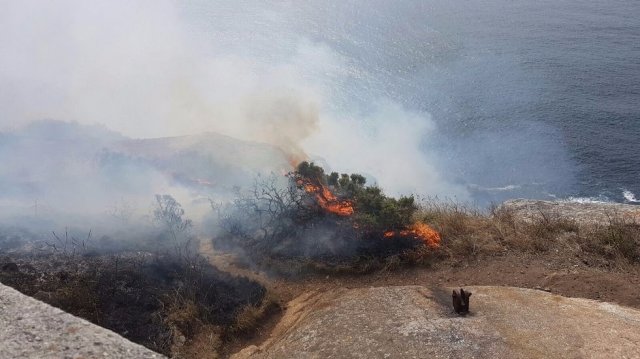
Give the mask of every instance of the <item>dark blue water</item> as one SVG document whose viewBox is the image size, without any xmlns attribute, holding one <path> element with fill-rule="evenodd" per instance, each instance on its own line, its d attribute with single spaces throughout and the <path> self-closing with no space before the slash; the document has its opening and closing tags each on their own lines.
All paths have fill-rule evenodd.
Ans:
<svg viewBox="0 0 640 359">
<path fill-rule="evenodd" d="M 461 40 L 461 54 L 471 77 L 488 83 L 491 95 L 483 96 L 482 84 L 466 98 L 457 91 L 446 91 L 459 104 L 470 101 L 483 110 L 474 120 L 500 126 L 504 121 L 516 126 L 539 125 L 552 133 L 531 131 L 531 135 L 551 138 L 559 147 L 558 152 L 540 156 L 536 153 L 526 154 L 526 148 L 519 159 L 530 164 L 525 167 L 551 171 L 572 180 L 558 188 L 548 187 L 543 189 L 560 196 L 592 197 L 617 201 L 633 200 L 632 195 L 640 192 L 640 1 L 614 1 L 602 2 L 569 0 L 565 1 L 482 1 L 459 4 L 463 9 L 442 3 L 432 8 L 438 27 L 445 28 Z M 511 144 L 495 154 L 521 151 L 526 146 Z M 454 110 L 463 124 L 473 118 Z M 492 58 L 503 66 L 495 67 L 490 64 Z M 543 160 L 532 163 L 526 158 Z M 457 83 L 455 75 L 448 79 Z M 442 113 L 437 105 L 435 112 Z M 543 152 L 534 145 L 532 149 Z"/>
<path fill-rule="evenodd" d="M 437 125 L 438 133 L 423 144 L 424 153 L 432 154 L 443 177 L 468 189 L 476 201 L 485 202 L 517 197 L 552 198 L 578 197 L 633 203 L 634 195 L 640 197 L 640 0 L 591 1 L 582 0 L 386 1 L 320 1 L 263 3 L 249 1 L 213 8 L 203 4 L 189 8 L 201 22 L 228 30 L 230 49 L 237 47 L 267 61 L 283 54 L 301 37 L 314 44 L 324 46 L 340 56 L 348 66 L 341 77 L 328 79 L 336 90 L 330 104 L 343 111 L 366 108 L 377 98 L 391 99 L 412 110 L 428 114 Z"/>
</svg>

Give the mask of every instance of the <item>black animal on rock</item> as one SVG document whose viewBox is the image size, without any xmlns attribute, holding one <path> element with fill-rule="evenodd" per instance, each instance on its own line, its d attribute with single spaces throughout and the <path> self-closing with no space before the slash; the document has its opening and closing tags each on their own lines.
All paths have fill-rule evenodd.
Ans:
<svg viewBox="0 0 640 359">
<path fill-rule="evenodd" d="M 459 314 L 465 314 L 469 312 L 469 297 L 473 294 L 470 292 L 466 292 L 461 288 L 459 293 L 457 290 L 453 290 L 452 296 L 454 311 Z"/>
</svg>

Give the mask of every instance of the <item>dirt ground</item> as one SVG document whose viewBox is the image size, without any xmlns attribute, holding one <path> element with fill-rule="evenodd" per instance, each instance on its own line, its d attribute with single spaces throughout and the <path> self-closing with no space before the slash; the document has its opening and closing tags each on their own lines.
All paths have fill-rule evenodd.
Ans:
<svg viewBox="0 0 640 359">
<path fill-rule="evenodd" d="M 439 262 L 430 267 L 412 267 L 366 274 L 352 275 L 311 275 L 299 278 L 285 278 L 269 276 L 264 273 L 244 267 L 235 263 L 233 256 L 228 254 L 216 254 L 210 244 L 203 242 L 200 251 L 210 259 L 212 264 L 235 275 L 245 276 L 258 281 L 265 285 L 284 309 L 289 301 L 308 291 L 329 291 L 339 288 L 418 285 L 435 288 L 456 286 L 509 286 L 542 290 L 568 297 L 577 297 L 615 303 L 629 307 L 640 308 L 640 295 L 637 289 L 640 285 L 640 266 L 617 267 L 611 268 L 593 266 L 576 258 L 568 258 L 550 253 L 542 255 L 530 255 L 515 253 L 464 261 L 445 261 Z M 266 339 L 282 314 L 275 314 L 252 334 L 239 339 L 228 346 L 227 356 L 251 344 L 258 345 Z"/>
</svg>

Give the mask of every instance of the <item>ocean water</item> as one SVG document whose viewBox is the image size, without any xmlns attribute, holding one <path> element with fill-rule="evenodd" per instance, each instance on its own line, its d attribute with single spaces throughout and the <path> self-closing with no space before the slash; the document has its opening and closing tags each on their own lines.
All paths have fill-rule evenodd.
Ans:
<svg viewBox="0 0 640 359">
<path fill-rule="evenodd" d="M 511 152 L 514 147 L 521 157 L 508 165 L 532 177 L 527 164 L 552 171 L 547 182 L 535 190 L 532 196 L 551 196 L 596 199 L 635 203 L 640 192 L 640 1 L 610 1 L 604 2 L 565 0 L 561 1 L 481 1 L 464 3 L 463 9 L 442 3 L 433 8 L 441 12 L 441 26 L 453 28 L 465 44 L 463 50 L 471 78 L 488 82 L 490 95 L 483 95 L 481 90 L 472 91 L 471 100 L 483 109 L 477 120 L 461 114 L 459 122 L 465 124 L 471 121 L 487 122 L 490 126 L 501 126 L 505 121 L 522 127 L 526 123 L 543 128 L 529 133 L 536 143 L 529 145 L 534 152 L 527 154 L 518 143 L 501 149 L 494 155 Z M 538 146 L 552 146 L 555 152 L 539 157 L 537 152 L 545 149 Z M 534 181 L 516 181 L 509 185 L 530 187 Z M 499 64 L 504 62 L 504 67 L 482 66 L 493 59 Z M 460 98 L 460 92 L 451 91 L 450 96 Z M 558 176 L 568 179 L 564 184 Z M 514 190 L 509 196 L 518 195 Z"/>
<path fill-rule="evenodd" d="M 391 100 L 430 119 L 437 127 L 437 133 L 422 144 L 422 150 L 434 160 L 441 176 L 468 189 L 475 202 L 483 203 L 519 197 L 554 199 L 597 200 L 636 203 L 640 194 L 640 1 L 543 0 L 411 1 L 328 1 L 314 0 L 274 2 L 239 1 L 232 4 L 195 2 L 185 8 L 185 14 L 201 26 L 224 30 L 228 48 L 255 57 L 256 61 L 279 61 L 301 38 L 338 56 L 345 67 L 340 76 L 323 79 L 335 90 L 328 96 L 331 107 L 342 113 L 366 110 L 377 99 Z M 322 74 L 312 73 L 315 81 Z"/>
</svg>

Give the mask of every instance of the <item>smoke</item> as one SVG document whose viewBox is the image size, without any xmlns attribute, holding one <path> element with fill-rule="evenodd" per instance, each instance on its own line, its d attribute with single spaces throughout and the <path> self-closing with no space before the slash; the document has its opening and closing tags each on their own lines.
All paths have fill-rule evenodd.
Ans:
<svg viewBox="0 0 640 359">
<path fill-rule="evenodd" d="M 127 136 L 143 138 L 183 135 L 212 131 L 247 140 L 270 143 L 279 147 L 294 161 L 312 155 L 325 159 L 334 168 L 341 171 L 362 171 L 392 193 L 419 192 L 433 194 L 466 196 L 464 190 L 443 180 L 432 160 L 421 151 L 421 144 L 435 130 L 428 114 L 408 111 L 401 105 L 385 98 L 363 98 L 367 111 L 352 111 L 357 107 L 340 102 L 349 100 L 349 90 L 341 83 L 358 69 L 336 50 L 323 43 L 298 34 L 290 21 L 293 12 L 278 12 L 282 5 L 262 6 L 251 2 L 230 6 L 220 2 L 207 5 L 195 2 L 185 5 L 168 1 L 98 2 L 67 1 L 51 3 L 28 2 L 7 2 L 0 23 L 0 79 L 5 90 L 0 95 L 0 126 L 6 129 L 44 118 L 102 124 Z"/>
<path fill-rule="evenodd" d="M 0 78 L 6 90 L 0 98 L 3 127 L 45 118 L 68 120 L 84 123 L 99 123 L 129 136 L 146 138 L 192 134 L 207 131 L 215 131 L 242 138 L 262 139 L 275 131 L 261 131 L 273 126 L 267 121 L 254 121 L 263 114 L 273 117 L 288 112 L 285 116 L 301 127 L 312 124 L 316 118 L 314 92 L 302 84 L 294 66 L 286 63 L 265 68 L 251 59 L 238 56 L 209 42 L 222 34 L 215 32 L 210 34 L 191 30 L 176 3 L 167 1 L 101 2 L 64 1 L 55 4 L 36 2 L 7 3 L 2 17 L 0 47 L 2 54 Z M 273 141 L 293 142 L 298 139 L 279 134 Z M 292 105 L 292 109 L 283 109 L 283 103 Z M 293 137 L 299 133 L 288 131 Z"/>
<path fill-rule="evenodd" d="M 393 195 L 416 193 L 457 197 L 463 200 L 468 199 L 462 187 L 451 183 L 442 177 L 433 157 L 423 150 L 424 145 L 436 137 L 436 127 L 428 115 L 411 112 L 394 103 L 383 100 L 379 100 L 374 104 L 369 113 L 361 114 L 359 119 L 349 118 L 334 118 L 321 124 L 318 132 L 305 143 L 312 153 L 321 153 L 331 169 L 347 172 L 351 169 L 357 169 L 369 177 L 369 182 L 375 182 Z"/>
<path fill-rule="evenodd" d="M 208 207 L 207 197 L 225 198 L 234 186 L 248 185 L 255 173 L 280 172 L 291 163 L 310 157 L 330 171 L 359 172 L 391 194 L 416 194 L 490 202 L 499 190 L 507 196 L 541 194 L 537 182 L 571 181 L 568 160 L 553 128 L 520 122 L 539 94 L 528 87 L 534 80 L 507 58 L 468 56 L 465 40 L 451 32 L 452 24 L 443 24 L 451 5 L 430 6 L 410 0 L 397 2 L 373 1 L 338 2 L 330 1 L 189 1 L 149 0 L 127 1 L 0 1 L 0 130 L 4 132 L 0 149 L 1 210 L 6 216 L 38 212 L 71 212 L 85 216 L 130 214 L 140 219 L 149 214 L 154 193 L 169 193 L 185 206 L 189 217 L 197 220 Z M 74 125 L 42 125 L 41 119 L 66 120 Z M 484 120 L 498 117 L 492 126 Z M 62 216 L 56 223 L 72 220 Z"/>
</svg>

